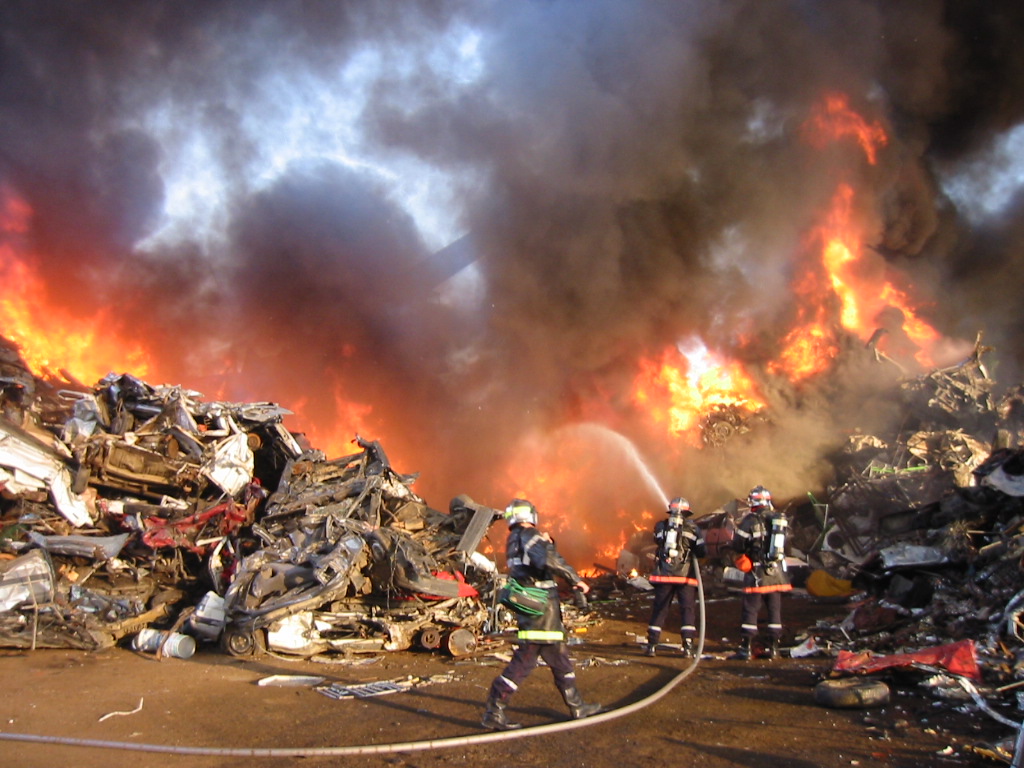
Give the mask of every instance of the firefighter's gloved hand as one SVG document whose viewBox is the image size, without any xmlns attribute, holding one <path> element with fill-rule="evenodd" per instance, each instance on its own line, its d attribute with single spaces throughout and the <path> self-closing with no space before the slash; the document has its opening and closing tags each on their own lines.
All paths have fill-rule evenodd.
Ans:
<svg viewBox="0 0 1024 768">
<path fill-rule="evenodd" d="M 577 609 L 583 611 L 588 609 L 588 601 L 585 592 L 580 589 L 574 589 L 573 592 L 574 603 Z"/>
<path fill-rule="evenodd" d="M 741 571 L 745 573 L 750 572 L 753 568 L 753 564 L 749 556 L 744 554 L 735 559 L 735 566 Z"/>
</svg>

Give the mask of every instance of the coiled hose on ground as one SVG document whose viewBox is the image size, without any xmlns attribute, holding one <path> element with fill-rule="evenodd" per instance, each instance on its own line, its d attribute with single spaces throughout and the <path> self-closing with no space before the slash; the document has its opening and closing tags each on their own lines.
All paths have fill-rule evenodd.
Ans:
<svg viewBox="0 0 1024 768">
<path fill-rule="evenodd" d="M 40 743 L 58 745 L 186 755 L 255 757 L 301 757 L 363 755 L 421 751 L 480 745 L 494 742 L 547 735 L 596 725 L 630 715 L 659 701 L 697 669 L 704 649 L 706 623 L 704 590 L 699 567 L 695 567 L 698 592 L 698 642 L 692 663 L 655 692 L 631 704 L 583 719 L 563 721 L 513 730 L 489 732 L 464 736 L 411 742 L 353 746 L 261 748 L 197 747 L 123 742 L 20 733 L 0 732 L 0 740 Z"/>
</svg>

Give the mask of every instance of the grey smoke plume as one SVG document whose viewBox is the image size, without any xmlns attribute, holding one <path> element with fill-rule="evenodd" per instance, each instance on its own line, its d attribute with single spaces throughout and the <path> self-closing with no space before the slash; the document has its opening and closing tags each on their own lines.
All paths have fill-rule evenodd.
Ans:
<svg viewBox="0 0 1024 768">
<path fill-rule="evenodd" d="M 667 488 L 706 508 L 763 481 L 780 495 L 804 493 L 828 476 L 822 456 L 849 422 L 836 403 L 856 409 L 865 427 L 890 415 L 885 404 L 867 412 L 858 371 L 819 388 L 795 390 L 762 371 L 791 320 L 795 252 L 842 177 L 854 184 L 878 224 L 871 247 L 934 302 L 927 319 L 952 340 L 972 339 L 980 329 L 997 349 L 1000 374 L 1011 382 L 1020 370 L 1022 197 L 1015 131 L 1024 116 L 1024 8 L 1018 2 L 749 1 L 624 0 L 412 3 L 231 0 L 188 5 L 142 0 L 97 3 L 8 0 L 0 10 L 0 183 L 32 206 L 31 250 L 55 300 L 83 312 L 103 304 L 157 353 L 163 377 L 228 396 L 298 403 L 321 434 L 347 430 L 340 399 L 365 405 L 363 425 L 402 461 L 401 471 L 422 471 L 420 491 L 438 506 L 462 491 L 498 506 L 515 481 L 507 476 L 526 434 L 550 434 L 565 423 L 598 419 L 630 438 Z M 761 379 L 777 420 L 771 437 L 717 456 L 675 452 L 643 425 L 628 395 L 637 362 L 690 337 L 744 361 Z M 852 139 L 814 148 L 801 138 L 800 125 L 826 92 L 843 92 L 856 112 L 883 125 L 890 139 L 872 167 Z M 623 457 L 608 459 L 624 486 L 619 498 L 581 498 L 582 507 L 653 505 Z M 475 263 L 451 281 L 431 254 L 468 232 Z"/>
</svg>

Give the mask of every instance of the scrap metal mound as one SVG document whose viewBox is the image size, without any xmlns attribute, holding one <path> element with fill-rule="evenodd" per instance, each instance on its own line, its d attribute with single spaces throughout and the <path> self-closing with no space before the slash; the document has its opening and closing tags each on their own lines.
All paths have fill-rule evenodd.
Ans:
<svg viewBox="0 0 1024 768">
<path fill-rule="evenodd" d="M 440 647 L 456 656 L 472 652 L 484 631 L 499 631 L 510 617 L 494 609 L 495 565 L 476 549 L 498 512 L 461 495 L 452 500 L 447 514 L 433 509 L 411 489 L 416 476 L 396 473 L 379 443 L 356 436 L 354 454 L 331 460 L 285 428 L 281 420 L 290 412 L 273 403 L 203 402 L 201 394 L 175 386 L 152 386 L 127 374 L 110 374 L 90 388 L 78 385 L 63 389 L 29 375 L 10 344 L 0 343 L 4 355 L 0 394 L 0 647 L 97 649 L 112 646 L 147 627 L 184 632 L 241 656 L 269 649 L 299 656 Z"/>
<path fill-rule="evenodd" d="M 933 696 L 963 712 L 981 713 L 1011 726 L 1021 719 L 1016 695 L 1024 678 L 1024 420 L 1024 387 L 1015 387 L 996 398 L 979 339 L 973 355 L 961 364 L 901 382 L 905 419 L 893 434 L 853 434 L 835 458 L 836 480 L 826 491 L 826 501 L 794 506 L 795 541 L 813 570 L 806 586 L 812 595 L 849 598 L 845 618 L 813 627 L 793 655 L 824 651 L 836 657 L 834 675 L 887 675 L 892 683 Z M 898 667 L 902 675 L 887 672 Z"/>
</svg>

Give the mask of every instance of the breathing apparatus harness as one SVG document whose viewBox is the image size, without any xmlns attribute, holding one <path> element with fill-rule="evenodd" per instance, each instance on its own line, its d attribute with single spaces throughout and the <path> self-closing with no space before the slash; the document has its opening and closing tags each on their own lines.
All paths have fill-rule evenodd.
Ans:
<svg viewBox="0 0 1024 768">
<path fill-rule="evenodd" d="M 688 540 L 681 535 L 685 519 L 680 515 L 670 513 L 665 530 L 665 537 L 659 549 L 658 555 L 660 560 L 673 567 L 684 561 L 689 554 L 690 544 Z"/>
<path fill-rule="evenodd" d="M 788 519 L 782 514 L 773 512 L 769 519 L 769 523 L 766 558 L 766 572 L 771 573 L 780 566 L 784 572 L 788 569 L 785 557 L 785 548 L 788 531 Z"/>
<path fill-rule="evenodd" d="M 668 518 L 663 529 L 664 537 L 659 544 L 658 554 L 658 560 L 671 568 L 675 568 L 685 561 L 689 554 L 691 543 L 689 539 L 682 535 L 685 518 L 692 514 L 690 503 L 682 497 L 676 497 L 670 501 L 667 508 Z"/>
<path fill-rule="evenodd" d="M 509 576 L 505 584 L 498 592 L 498 602 L 514 611 L 529 615 L 537 616 L 545 613 L 549 599 L 549 588 L 558 585 L 552 581 L 532 579 L 533 584 L 524 584 Z M 514 499 L 507 507 L 504 515 L 511 529 L 524 523 L 535 526 L 538 520 L 538 514 L 535 506 L 529 501 L 522 499 Z M 534 544 L 546 537 L 536 530 L 532 537 L 523 542 L 520 538 L 521 551 L 518 556 L 514 555 L 508 560 L 508 567 L 528 567 L 532 565 L 529 553 Z"/>
</svg>

